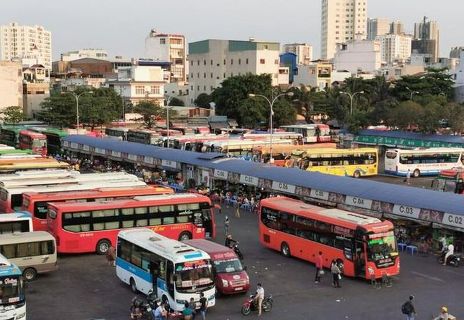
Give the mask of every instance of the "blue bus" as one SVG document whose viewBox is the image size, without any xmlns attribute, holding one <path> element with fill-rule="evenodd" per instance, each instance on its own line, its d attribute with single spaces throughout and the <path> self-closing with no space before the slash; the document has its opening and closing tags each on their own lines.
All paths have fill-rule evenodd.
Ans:
<svg viewBox="0 0 464 320">
<path fill-rule="evenodd" d="M 2 319 L 26 319 L 26 304 L 24 283 L 21 270 L 14 264 L 8 261 L 4 256 L 0 254 L 0 304 Z"/>
</svg>

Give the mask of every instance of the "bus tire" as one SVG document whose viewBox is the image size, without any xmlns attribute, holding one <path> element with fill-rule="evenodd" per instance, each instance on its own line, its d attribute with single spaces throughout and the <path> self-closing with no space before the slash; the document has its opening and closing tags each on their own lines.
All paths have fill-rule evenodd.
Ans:
<svg viewBox="0 0 464 320">
<path fill-rule="evenodd" d="M 35 280 L 37 276 L 37 270 L 31 267 L 30 268 L 26 268 L 23 272 L 23 276 L 26 280 L 27 281 L 31 281 Z"/>
<path fill-rule="evenodd" d="M 359 170 L 355 170 L 353 174 L 354 179 L 355 178 L 359 178 L 361 175 L 361 174 Z"/>
<path fill-rule="evenodd" d="M 106 239 L 101 239 L 103 240 L 99 240 L 96 247 L 96 253 L 100 255 L 102 255 L 106 254 L 109 249 L 111 245 L 111 243 L 110 241 Z"/>
<path fill-rule="evenodd" d="M 286 257 L 290 257 L 291 255 L 290 249 L 287 243 L 285 242 L 284 241 L 281 245 L 281 251 L 282 255 Z"/>
<path fill-rule="evenodd" d="M 178 238 L 179 241 L 183 241 L 192 239 L 192 234 L 190 232 L 186 231 L 185 231 L 181 233 Z"/>
<path fill-rule="evenodd" d="M 420 175 L 420 170 L 419 169 L 415 169 L 413 172 L 413 176 L 414 178 L 418 178 Z"/>
<path fill-rule="evenodd" d="M 137 293 L 138 291 L 135 281 L 131 276 L 130 281 L 130 286 L 133 293 Z"/>
</svg>

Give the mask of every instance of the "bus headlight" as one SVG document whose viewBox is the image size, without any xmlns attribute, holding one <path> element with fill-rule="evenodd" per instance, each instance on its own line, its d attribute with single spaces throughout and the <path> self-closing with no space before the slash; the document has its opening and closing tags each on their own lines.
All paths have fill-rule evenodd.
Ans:
<svg viewBox="0 0 464 320">
<path fill-rule="evenodd" d="M 226 280 L 222 279 L 222 283 L 223 287 L 228 287 L 229 286 L 229 282 Z"/>
<path fill-rule="evenodd" d="M 17 315 L 16 319 L 21 319 L 25 318 L 26 314 L 26 312 L 24 312 L 22 313 Z"/>
</svg>

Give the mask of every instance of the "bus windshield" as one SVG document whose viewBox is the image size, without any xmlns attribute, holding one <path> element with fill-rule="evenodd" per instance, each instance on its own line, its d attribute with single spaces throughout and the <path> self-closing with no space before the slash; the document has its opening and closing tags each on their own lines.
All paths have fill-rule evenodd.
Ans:
<svg viewBox="0 0 464 320">
<path fill-rule="evenodd" d="M 214 261 L 215 268 L 217 273 L 229 273 L 240 272 L 244 269 L 243 268 L 240 261 L 237 259 L 229 259 L 225 260 L 222 260 Z"/>
<path fill-rule="evenodd" d="M 175 271 L 177 276 L 176 285 L 177 291 L 183 293 L 194 293 L 199 289 L 211 286 L 214 282 L 210 262 L 207 260 L 198 260 L 194 261 L 186 262 L 176 264 Z"/>
<path fill-rule="evenodd" d="M 369 260 L 374 261 L 378 261 L 389 258 L 398 254 L 397 251 L 396 243 L 393 231 L 391 231 L 380 235 L 378 234 L 373 234 L 369 235 L 368 248 L 368 252 Z"/>
<path fill-rule="evenodd" d="M 1 304 L 9 304 L 19 302 L 24 300 L 23 283 L 23 279 L 19 276 L 8 276 L 4 277 L 0 277 L 0 294 Z"/>
</svg>

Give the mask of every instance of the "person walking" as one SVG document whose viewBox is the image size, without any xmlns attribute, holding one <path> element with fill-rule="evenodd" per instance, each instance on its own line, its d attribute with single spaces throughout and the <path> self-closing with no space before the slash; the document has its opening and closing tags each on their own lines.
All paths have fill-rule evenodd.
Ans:
<svg viewBox="0 0 464 320">
<path fill-rule="evenodd" d="M 402 313 L 406 316 L 406 320 L 414 320 L 415 314 L 416 316 L 416 311 L 413 303 L 414 297 L 413 295 L 410 295 L 408 300 L 402 305 L 401 309 Z"/>
<path fill-rule="evenodd" d="M 333 279 L 333 285 L 335 288 L 339 288 L 341 287 L 340 284 L 341 275 L 341 271 L 336 260 L 334 259 L 331 264 L 331 272 Z"/>
<path fill-rule="evenodd" d="M 320 250 L 319 252 L 315 262 L 316 268 L 315 283 L 319 283 L 321 279 L 321 275 L 323 274 L 323 258 L 322 253 Z"/>
<path fill-rule="evenodd" d="M 107 261 L 108 265 L 110 265 L 115 266 L 115 262 L 116 254 L 115 249 L 111 244 L 107 251 L 106 256 Z"/>
<path fill-rule="evenodd" d="M 201 292 L 200 295 L 200 306 L 199 310 L 201 317 L 202 320 L 205 320 L 206 318 L 207 303 L 207 299 L 205 297 L 203 292 Z"/>
<path fill-rule="evenodd" d="M 240 207 L 241 203 L 237 198 L 237 201 L 235 205 L 235 216 L 236 218 L 240 218 Z"/>
<path fill-rule="evenodd" d="M 226 214 L 224 222 L 224 226 L 225 236 L 227 237 L 228 234 L 229 236 L 229 231 L 230 221 L 227 215 Z"/>
<path fill-rule="evenodd" d="M 409 185 L 410 183 L 411 173 L 410 169 L 408 169 L 406 175 L 405 182 Z"/>
</svg>

